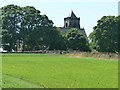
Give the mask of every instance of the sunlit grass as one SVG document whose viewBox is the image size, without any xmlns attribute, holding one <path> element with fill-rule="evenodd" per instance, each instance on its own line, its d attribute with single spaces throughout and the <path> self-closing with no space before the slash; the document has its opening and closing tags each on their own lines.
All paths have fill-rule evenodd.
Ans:
<svg viewBox="0 0 120 90">
<path fill-rule="evenodd" d="M 80 58 L 70 57 L 65 55 L 43 54 L 6 54 L 2 56 L 3 58 L 3 87 L 18 87 L 16 88 L 23 87 L 33 87 L 31 86 L 36 87 L 41 86 L 39 87 L 58 88 L 102 88 L 117 88 L 118 86 L 118 61 L 114 60 L 108 61 L 110 60 L 98 60 L 93 58 L 85 57 Z M 19 82 L 27 83 L 23 85 L 21 85 L 23 84 Z"/>
<path fill-rule="evenodd" d="M 1 90 L 2 86 L 2 54 L 0 52 L 0 90 Z"/>
</svg>

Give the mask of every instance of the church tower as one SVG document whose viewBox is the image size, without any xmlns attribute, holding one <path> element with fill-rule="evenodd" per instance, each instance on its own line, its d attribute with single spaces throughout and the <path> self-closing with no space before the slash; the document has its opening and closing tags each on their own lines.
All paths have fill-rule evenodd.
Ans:
<svg viewBox="0 0 120 90">
<path fill-rule="evenodd" d="M 75 15 L 73 11 L 72 11 L 70 16 L 65 18 L 64 19 L 64 27 L 59 27 L 60 29 L 64 34 L 72 28 L 76 28 L 84 35 L 87 40 L 88 40 L 87 37 L 86 33 L 84 28 L 81 28 L 80 23 L 80 18 Z"/>
<path fill-rule="evenodd" d="M 80 18 L 77 18 L 77 17 L 72 10 L 70 17 L 68 17 L 64 18 L 64 28 L 75 28 L 80 29 Z"/>
</svg>

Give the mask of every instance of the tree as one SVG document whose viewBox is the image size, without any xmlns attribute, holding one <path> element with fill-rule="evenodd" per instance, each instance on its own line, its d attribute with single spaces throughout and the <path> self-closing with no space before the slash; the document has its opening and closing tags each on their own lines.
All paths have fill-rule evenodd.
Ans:
<svg viewBox="0 0 120 90">
<path fill-rule="evenodd" d="M 40 15 L 40 11 L 35 9 L 35 8 L 31 6 L 21 7 L 20 7 L 16 5 L 7 5 L 2 8 L 3 20 L 2 28 L 3 28 L 2 34 L 2 38 L 3 42 L 2 42 L 4 46 L 4 49 L 7 49 L 8 51 L 12 51 L 12 49 L 16 50 L 16 44 L 17 40 L 22 40 L 24 43 L 24 49 L 27 50 L 34 50 L 36 44 L 35 42 L 39 39 L 35 39 L 40 37 L 35 37 L 36 32 L 35 30 L 39 27 L 40 30 L 40 27 L 46 27 L 43 25 L 47 25 L 45 23 L 45 18 L 47 17 L 43 17 L 45 16 Z"/>
<path fill-rule="evenodd" d="M 50 40 L 50 45 L 49 49 L 52 50 L 66 50 L 67 48 L 66 44 L 66 40 L 64 36 L 63 36 L 61 31 L 60 33 L 60 30 L 55 27 L 53 31 L 51 33 L 53 34 L 49 34 L 51 38 L 48 39 L 50 39 L 49 42 Z"/>
<path fill-rule="evenodd" d="M 117 52 L 118 50 L 118 19 L 114 16 L 104 16 L 99 20 L 98 20 L 97 24 L 98 25 L 93 28 L 94 30 L 89 36 L 91 42 L 91 46 L 92 48 L 98 50 L 96 51 L 105 52 Z"/>
<path fill-rule="evenodd" d="M 41 25 L 41 21 L 40 23 L 41 18 L 40 11 L 35 9 L 34 7 L 30 6 L 25 6 L 27 7 L 22 7 L 22 11 L 23 17 L 22 15 L 23 22 L 21 24 L 21 30 L 19 34 L 20 34 L 21 40 L 22 40 L 24 44 L 23 48 L 25 49 L 23 50 L 34 50 L 35 48 L 35 44 L 37 46 L 36 40 L 38 40 L 36 39 L 40 37 L 36 37 L 36 33 L 35 32 L 37 31 L 37 27 Z"/>
<path fill-rule="evenodd" d="M 2 46 L 2 12 L 0 7 L 0 49 Z"/>
<path fill-rule="evenodd" d="M 117 47 L 118 52 L 120 52 L 120 48 L 119 45 L 120 45 L 119 41 L 120 35 L 120 14 L 117 18 L 118 22 L 117 25 L 118 23 L 117 28 L 118 26 L 118 31 L 116 32 L 118 32 L 117 36 L 118 34 L 117 42 L 119 43 L 117 45 L 118 49 Z"/>
<path fill-rule="evenodd" d="M 4 47 L 4 49 L 7 49 L 8 51 L 12 51 L 12 49 L 16 50 L 16 44 L 18 40 L 23 41 L 23 49 L 26 50 L 32 50 L 49 49 L 51 50 L 56 49 L 64 49 L 64 39 L 59 31 L 53 25 L 54 23 L 45 15 L 40 15 L 40 11 L 31 6 L 21 7 L 20 7 L 16 5 L 7 5 L 2 8 L 2 12 L 4 17 L 3 18 L 3 23 L 2 27 L 4 30 L 2 32 L 2 36 Z"/>
<path fill-rule="evenodd" d="M 2 26 L 3 31 L 2 29 L 2 44 L 4 45 L 4 49 L 6 49 L 9 51 L 12 51 L 12 49 L 15 49 L 16 41 L 19 37 L 19 32 L 20 28 L 19 30 L 19 25 L 21 18 L 20 12 L 19 11 L 21 10 L 19 6 L 13 5 L 8 5 L 4 7 L 2 7 L 3 20 L 2 18 L 3 21 Z M 9 46 L 6 48 L 5 47 L 5 46 Z"/>
<path fill-rule="evenodd" d="M 90 51 L 88 42 L 81 32 L 77 29 L 75 28 L 73 28 L 69 30 L 66 35 L 67 43 L 68 50 L 69 49 L 82 51 Z"/>
</svg>

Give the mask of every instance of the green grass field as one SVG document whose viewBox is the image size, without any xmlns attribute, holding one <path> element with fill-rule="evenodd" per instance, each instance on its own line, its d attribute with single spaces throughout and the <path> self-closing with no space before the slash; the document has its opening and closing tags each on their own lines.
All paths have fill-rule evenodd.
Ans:
<svg viewBox="0 0 120 90">
<path fill-rule="evenodd" d="M 1 90 L 2 86 L 2 57 L 0 53 L 0 90 Z"/>
<path fill-rule="evenodd" d="M 71 57 L 66 55 L 48 54 L 3 54 L 2 57 L 2 71 L 3 69 L 2 78 L 3 78 L 2 87 L 7 88 L 52 88 L 117 88 L 118 86 L 118 61 L 116 60 L 98 60 L 94 58 L 87 58 L 89 57 L 82 58 L 84 57 L 80 58 Z"/>
</svg>

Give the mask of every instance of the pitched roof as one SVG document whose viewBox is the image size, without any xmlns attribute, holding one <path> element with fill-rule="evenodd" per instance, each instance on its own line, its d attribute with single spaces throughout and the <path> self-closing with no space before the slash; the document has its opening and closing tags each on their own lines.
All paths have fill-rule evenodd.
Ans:
<svg viewBox="0 0 120 90">
<path fill-rule="evenodd" d="M 72 10 L 71 14 L 71 18 L 77 18 L 77 17 Z"/>
<path fill-rule="evenodd" d="M 77 20 L 75 19 L 79 20 L 81 18 L 79 18 L 75 15 L 73 11 L 71 11 L 71 15 L 68 17 L 64 18 L 64 20 L 67 19 L 74 19 Z"/>
</svg>

